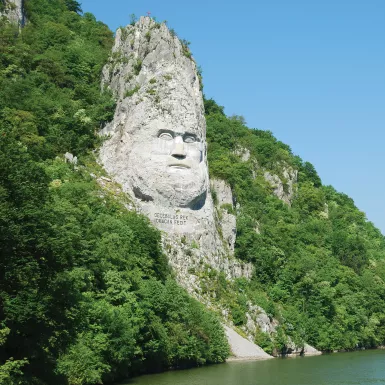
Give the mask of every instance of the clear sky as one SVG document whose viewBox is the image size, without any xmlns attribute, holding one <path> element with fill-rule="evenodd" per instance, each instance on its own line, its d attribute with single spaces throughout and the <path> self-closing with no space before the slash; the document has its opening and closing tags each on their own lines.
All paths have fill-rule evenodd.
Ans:
<svg viewBox="0 0 385 385">
<path fill-rule="evenodd" d="M 204 93 L 225 107 L 226 115 L 243 115 L 251 128 L 270 129 L 279 140 L 291 146 L 294 153 L 315 166 L 324 184 L 329 184 L 353 198 L 356 204 L 385 235 L 385 0 L 240 0 L 234 1 L 202 0 L 188 1 L 166 0 L 131 1 L 123 0 L 80 0 L 84 12 L 91 12 L 113 30 L 130 22 L 130 14 L 143 15 L 148 11 L 160 21 L 166 20 L 179 36 L 191 42 L 191 48 L 194 57 L 203 70 Z"/>
</svg>

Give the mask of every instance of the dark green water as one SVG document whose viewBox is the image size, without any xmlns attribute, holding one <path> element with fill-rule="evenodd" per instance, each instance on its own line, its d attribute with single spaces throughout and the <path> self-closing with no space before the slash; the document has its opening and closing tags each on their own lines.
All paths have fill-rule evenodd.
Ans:
<svg viewBox="0 0 385 385">
<path fill-rule="evenodd" d="M 233 362 L 207 367 L 181 371 L 174 371 L 161 374 L 143 376 L 123 383 L 127 385 L 281 385 L 385 385 L 385 350 L 374 350 L 361 352 L 341 353 L 312 357 L 281 359 L 276 359 L 265 361 Z"/>
</svg>

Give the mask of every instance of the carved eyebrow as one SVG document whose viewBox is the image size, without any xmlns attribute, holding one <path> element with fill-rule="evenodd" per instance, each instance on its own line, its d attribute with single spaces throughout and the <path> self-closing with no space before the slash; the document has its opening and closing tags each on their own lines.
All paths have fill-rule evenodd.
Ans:
<svg viewBox="0 0 385 385">
<path fill-rule="evenodd" d="M 177 132 L 172 130 L 166 129 L 160 129 L 157 134 L 157 136 L 159 136 L 163 133 L 167 133 L 173 136 L 173 137 L 177 136 L 181 136 L 184 138 L 188 136 L 190 136 L 194 138 L 195 140 L 200 142 L 202 140 L 194 133 L 187 132 L 181 133 L 183 132 Z"/>
</svg>

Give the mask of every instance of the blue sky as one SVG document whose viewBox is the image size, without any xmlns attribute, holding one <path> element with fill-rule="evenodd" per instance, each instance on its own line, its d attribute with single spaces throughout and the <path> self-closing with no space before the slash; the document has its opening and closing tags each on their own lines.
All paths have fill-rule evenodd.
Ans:
<svg viewBox="0 0 385 385">
<path fill-rule="evenodd" d="M 170 27 L 174 28 L 180 37 L 191 41 L 191 49 L 196 60 L 203 70 L 204 93 L 225 107 L 226 114 L 244 115 L 249 127 L 271 130 L 278 139 L 291 146 L 294 153 L 314 164 L 324 184 L 329 184 L 353 198 L 356 204 L 385 235 L 385 0 L 259 0 L 251 1 L 241 0 L 230 2 L 213 0 L 184 2 L 173 0 L 126 1 L 122 0 L 80 0 L 84 12 L 91 12 L 113 30 L 130 22 L 130 14 L 143 15 L 148 11 L 160 21 L 167 20 Z"/>
</svg>

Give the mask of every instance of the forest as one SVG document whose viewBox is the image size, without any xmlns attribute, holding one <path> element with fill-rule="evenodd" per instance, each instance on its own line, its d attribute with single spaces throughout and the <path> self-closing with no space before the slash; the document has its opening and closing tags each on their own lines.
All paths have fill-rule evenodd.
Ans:
<svg viewBox="0 0 385 385">
<path fill-rule="evenodd" d="M 100 73 L 109 54 L 113 39 L 113 33 L 89 13 L 81 14 L 80 6 L 76 1 L 53 0 L 31 0 L 26 3 L 28 24 L 21 32 L 3 18 L 0 25 L 0 340 L 0 384 L 88 384 L 107 383 L 141 373 L 224 361 L 230 352 L 219 319 L 177 285 L 168 266 L 167 259 L 161 249 L 159 232 L 152 227 L 147 219 L 125 209 L 124 204 L 113 192 L 107 191 L 89 174 L 104 175 L 98 168 L 93 151 L 99 142 L 96 132 L 102 123 L 113 116 L 115 102 L 108 93 L 100 94 Z M 79 156 L 78 166 L 63 161 L 67 151 Z"/>
<path fill-rule="evenodd" d="M 110 383 L 142 373 L 224 362 L 230 353 L 219 316 L 191 297 L 177 284 L 161 246 L 161 236 L 145 217 L 125 209 L 126 198 L 116 186 L 108 190 L 100 184 L 98 178 L 106 175 L 95 160 L 100 140 L 96 131 L 114 116 L 115 103 L 110 93 L 100 91 L 100 77 L 113 43 L 113 33 L 90 13 L 84 13 L 76 0 L 27 0 L 25 4 L 28 23 L 21 31 L 3 16 L 0 21 L 0 384 L 40 385 L 59 384 L 80 385 Z M 224 109 L 211 99 L 205 99 L 210 176 L 228 181 L 236 198 L 237 232 L 235 256 L 256 266 L 252 280 L 212 280 L 217 301 L 231 306 L 231 320 L 240 328 L 245 322 L 246 302 L 250 299 L 264 308 L 270 316 L 279 320 L 280 327 L 275 337 L 259 333 L 255 341 L 267 351 L 284 350 L 289 338 L 300 343 L 306 341 L 322 351 L 375 347 L 385 343 L 385 239 L 349 197 L 323 185 L 314 167 L 291 153 L 290 147 L 275 139 L 271 132 L 247 127 L 241 116 L 225 116 Z M 284 168 L 298 169 L 297 189 L 290 206 L 278 199 L 262 175 L 266 170 L 285 181 Z M 78 164 L 63 161 L 66 151 L 78 156 Z M 250 159 L 244 162 L 237 152 L 241 148 L 250 151 Z"/>
<path fill-rule="evenodd" d="M 290 147 L 274 138 L 270 131 L 246 128 L 243 118 L 238 116 L 226 117 L 222 108 L 211 99 L 205 101 L 209 148 L 208 155 L 210 175 L 226 180 L 231 186 L 237 205 L 237 235 L 235 247 L 235 257 L 254 264 L 256 273 L 251 281 L 240 280 L 229 287 L 223 280 L 218 280 L 216 299 L 231 305 L 234 324 L 241 326 L 245 324 L 246 303 L 249 299 L 262 306 L 270 316 L 279 320 L 280 326 L 274 339 L 260 332 L 255 342 L 271 353 L 274 349 L 285 351 L 289 337 L 299 345 L 305 341 L 323 351 L 347 350 L 376 347 L 383 344 L 385 339 L 385 248 L 384 237 L 356 206 L 351 198 L 337 191 L 331 186 L 324 186 L 313 165 L 292 154 Z M 277 198 L 272 192 L 272 187 L 263 175 L 266 171 L 278 176 L 283 183 L 284 190 L 288 190 L 288 181 L 283 170 L 298 169 L 296 192 L 290 205 Z M 245 162 L 239 154 L 240 149 L 249 151 L 250 159 Z"/>
</svg>

